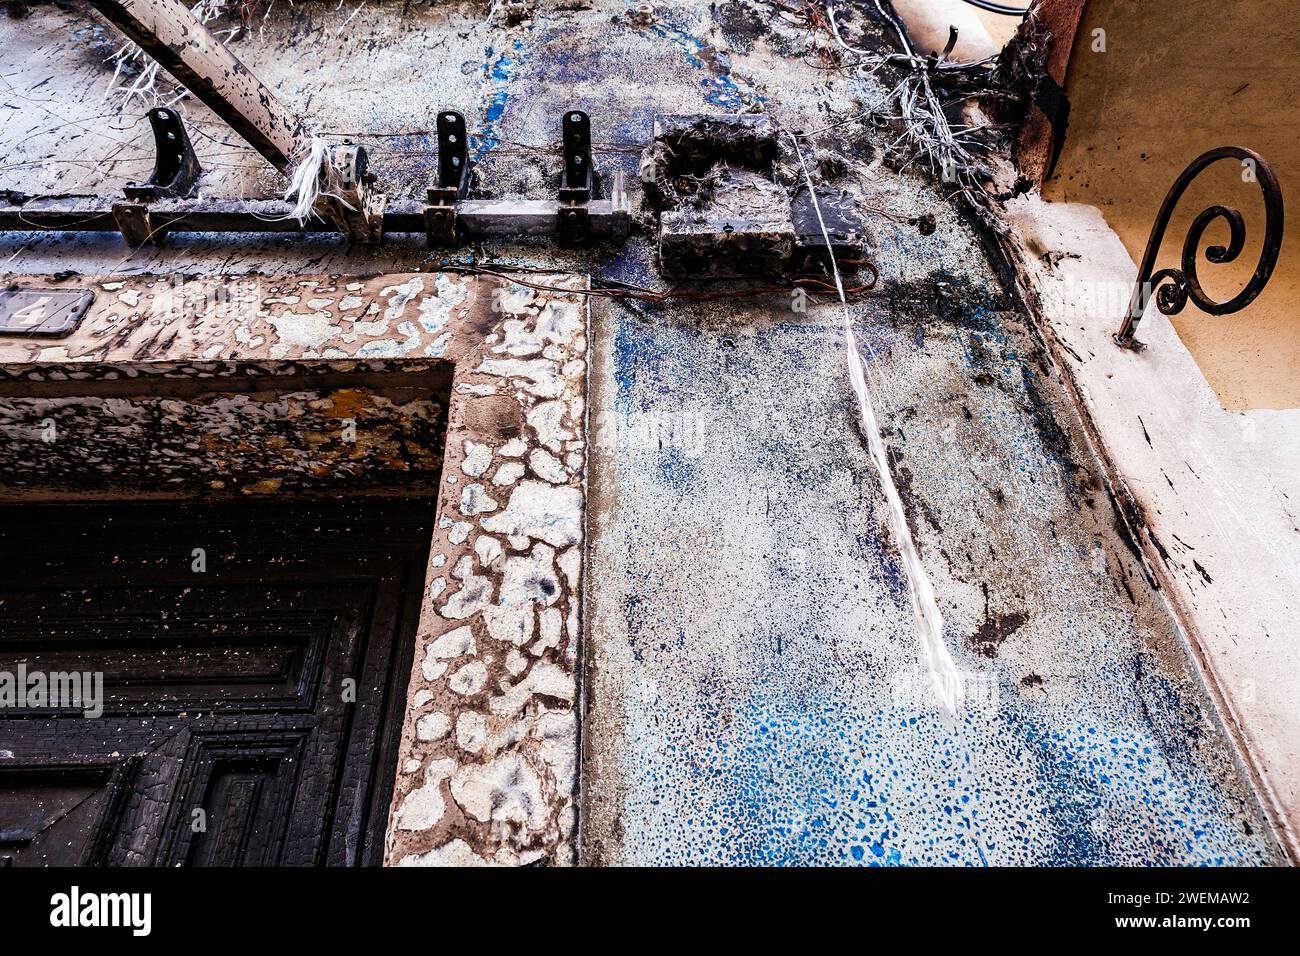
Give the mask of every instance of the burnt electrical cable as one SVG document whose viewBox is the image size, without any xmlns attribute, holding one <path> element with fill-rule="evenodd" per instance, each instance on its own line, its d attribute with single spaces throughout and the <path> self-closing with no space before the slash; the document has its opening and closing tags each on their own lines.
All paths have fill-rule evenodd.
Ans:
<svg viewBox="0 0 1300 956">
<path fill-rule="evenodd" d="M 1009 7 L 986 0 L 964 0 L 962 1 L 981 9 L 997 14 L 1023 18 L 1028 15 L 1032 6 L 1024 9 Z"/>
<path fill-rule="evenodd" d="M 963 681 L 944 639 L 944 623 L 932 582 L 920 558 L 893 473 L 875 412 L 876 400 L 870 387 L 867 368 L 859 351 L 851 314 L 814 184 L 795 135 L 790 133 L 790 139 L 800 166 L 831 264 L 842 311 L 850 381 L 857 400 L 858 422 L 888 505 L 891 526 L 908 586 L 921 653 L 940 707 L 951 720 L 958 716 L 965 694 Z M 867 346 L 875 362 L 875 354 L 868 341 Z"/>
</svg>

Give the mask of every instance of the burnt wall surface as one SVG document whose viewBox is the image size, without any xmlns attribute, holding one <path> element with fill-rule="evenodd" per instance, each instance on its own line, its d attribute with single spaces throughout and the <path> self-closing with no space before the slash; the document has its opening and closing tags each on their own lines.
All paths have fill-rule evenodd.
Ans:
<svg viewBox="0 0 1300 956">
<path fill-rule="evenodd" d="M 873 106 L 888 111 L 888 81 L 835 47 L 822 19 L 782 2 L 657 3 L 648 18 L 626 3 L 540 3 L 518 24 L 487 18 L 487 4 L 427 7 L 371 2 L 359 13 L 330 4 L 279 5 L 233 48 L 314 130 L 363 141 L 390 196 L 418 196 L 434 175 L 433 119 L 442 107 L 466 114 L 481 188 L 496 196 L 548 196 L 557 184 L 559 118 L 567 108 L 590 112 L 597 164 L 635 176 L 656 115 L 761 112 L 785 129 L 804 130 L 814 176 L 837 180 L 867 218 L 881 283 L 854 293 L 849 311 L 922 559 L 936 586 L 949 646 L 974 695 L 958 719 L 945 719 L 926 692 L 905 582 L 866 448 L 856 429 L 839 309 L 823 289 L 691 302 L 590 299 L 590 338 L 569 337 L 562 349 L 590 357 L 588 402 L 579 408 L 566 396 L 566 428 L 592 441 L 557 480 L 586 490 L 582 544 L 529 538 L 526 522 L 546 523 L 519 486 L 508 501 L 471 474 L 482 454 L 459 444 L 453 404 L 440 505 L 448 539 L 435 541 L 431 626 L 421 633 L 389 862 L 571 862 L 608 863 L 1268 863 L 1275 846 L 1174 627 L 1106 498 L 1068 402 L 1022 312 L 989 265 L 979 233 L 917 166 L 883 158 L 899 132 L 860 121 Z M 297 273 L 359 275 L 486 265 L 589 273 L 593 290 L 615 281 L 662 290 L 648 212 L 633 198 L 641 222 L 629 242 L 564 251 L 542 241 L 431 252 L 415 237 L 350 251 L 339 238 L 172 236 L 163 248 L 126 249 L 116 237 L 6 236 L 13 271 L 293 276 Z M 110 36 L 80 9 L 38 6 L 21 28 L 0 23 L 14 109 L 0 116 L 10 187 L 31 193 L 113 191 L 149 160 L 139 109 L 103 118 Z M 424 356 L 439 335 L 412 312 L 343 347 L 348 328 L 301 305 L 273 328 L 263 317 L 228 335 L 125 329 L 122 354 L 162 334 L 168 353 L 198 358 L 218 341 L 271 358 L 345 348 L 348 355 Z M 209 195 L 270 197 L 284 184 L 201 107 L 187 103 Z M 841 21 L 852 46 L 886 50 L 891 34 L 864 14 Z M 582 695 L 559 679 L 577 668 L 575 563 L 584 565 Z M 545 403 L 521 364 L 503 367 L 511 402 Z M 564 555 L 556 601 L 532 587 L 526 559 L 549 567 Z M 91 360 L 47 342 L 24 357 L 41 364 Z M 465 484 L 480 484 L 497 510 L 478 513 Z M 539 628 L 530 641 L 504 639 L 511 619 Z M 492 441 L 492 461 L 508 456 L 505 437 Z M 512 613 L 484 612 L 505 594 Z"/>
<path fill-rule="evenodd" d="M 89 312 L 74 333 L 57 341 L 0 339 L 0 485 L 6 498 L 63 497 L 159 493 L 202 499 L 238 495 L 290 506 L 303 494 L 436 494 L 437 515 L 421 589 L 413 668 L 395 681 L 407 693 L 384 859 L 393 864 L 573 862 L 576 829 L 577 671 L 583 563 L 587 320 L 582 279 L 564 275 L 537 275 L 540 290 L 443 273 L 406 274 L 350 280 L 331 275 L 241 280 L 245 293 L 235 305 L 220 300 L 227 276 L 192 280 L 194 310 L 165 309 L 175 284 L 170 277 L 15 277 L 34 288 L 81 286 L 93 293 Z"/>
<path fill-rule="evenodd" d="M 362 370 L 319 363 L 280 363 L 263 366 L 227 363 L 137 364 L 79 367 L 74 378 L 60 365 L 25 367 L 0 384 L 0 493 L 27 497 L 86 494 L 207 496 L 287 494 L 437 494 L 443 451 L 450 374 L 431 362 L 433 370 L 385 369 L 382 362 L 362 363 Z"/>
</svg>

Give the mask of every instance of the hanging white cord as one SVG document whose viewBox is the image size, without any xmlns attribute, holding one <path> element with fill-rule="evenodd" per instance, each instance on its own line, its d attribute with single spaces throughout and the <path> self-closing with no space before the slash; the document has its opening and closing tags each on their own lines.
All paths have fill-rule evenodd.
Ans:
<svg viewBox="0 0 1300 956">
<path fill-rule="evenodd" d="M 322 136 L 312 136 L 299 151 L 296 163 L 289 175 L 289 180 L 283 197 L 294 204 L 285 215 L 270 217 L 258 217 L 272 221 L 283 221 L 294 218 L 302 225 L 313 215 L 320 215 L 316 208 L 320 197 L 331 197 L 347 209 L 355 211 L 355 207 L 346 201 L 338 190 L 342 188 L 339 184 L 346 172 L 336 165 L 329 152 L 331 144 Z"/>
<path fill-rule="evenodd" d="M 836 288 L 842 307 L 850 378 L 857 400 L 860 423 L 868 444 L 872 459 L 888 503 L 892 526 L 907 580 L 922 652 L 932 685 L 941 708 L 949 717 L 956 717 L 964 699 L 963 683 L 943 637 L 943 621 L 932 584 L 919 557 L 893 477 L 868 388 L 865 369 L 854 332 L 845 293 L 830 239 L 811 178 L 796 137 L 791 132 L 790 137 L 805 180 L 830 261 Z"/>
</svg>

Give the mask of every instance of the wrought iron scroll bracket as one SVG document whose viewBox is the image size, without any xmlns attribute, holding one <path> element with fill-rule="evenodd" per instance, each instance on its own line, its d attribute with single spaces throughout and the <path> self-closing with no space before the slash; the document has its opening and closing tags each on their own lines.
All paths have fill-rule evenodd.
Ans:
<svg viewBox="0 0 1300 956">
<path fill-rule="evenodd" d="M 1209 315 L 1226 315 L 1242 310 L 1257 297 L 1271 276 L 1279 255 L 1283 236 L 1284 206 L 1279 182 L 1269 164 L 1255 151 L 1234 145 L 1210 149 L 1188 165 L 1171 186 L 1159 210 L 1140 263 L 1137 278 L 1122 325 L 1114 337 L 1118 346 L 1134 349 L 1143 348 L 1133 337 L 1153 293 L 1160 313 L 1172 316 L 1181 312 L 1189 300 Z M 1215 264 L 1233 262 L 1245 246 L 1245 225 L 1243 216 L 1235 207 L 1211 205 L 1196 216 L 1185 239 L 1181 254 L 1181 268 L 1166 268 L 1155 272 L 1155 264 L 1172 214 L 1190 183 L 1205 169 L 1221 159 L 1236 158 L 1252 173 L 1263 194 L 1266 218 L 1264 238 L 1259 260 L 1250 281 L 1234 296 L 1221 302 L 1210 298 L 1202 289 L 1197 272 L 1196 256 L 1205 231 L 1218 218 L 1229 226 L 1228 246 L 1209 246 L 1205 251 L 1206 260 Z"/>
</svg>

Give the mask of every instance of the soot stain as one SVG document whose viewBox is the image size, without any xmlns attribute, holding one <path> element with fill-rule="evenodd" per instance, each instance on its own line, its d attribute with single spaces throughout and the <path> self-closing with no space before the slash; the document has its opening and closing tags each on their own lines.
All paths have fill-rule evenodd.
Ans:
<svg viewBox="0 0 1300 956">
<path fill-rule="evenodd" d="M 1028 619 L 1022 612 L 1011 612 L 1004 614 L 996 614 L 988 617 L 970 637 L 968 641 L 972 649 L 990 659 L 997 658 L 1002 643 L 1024 625 Z"/>
</svg>

